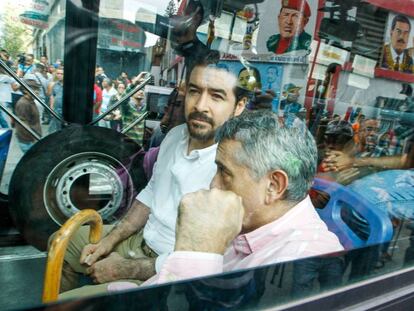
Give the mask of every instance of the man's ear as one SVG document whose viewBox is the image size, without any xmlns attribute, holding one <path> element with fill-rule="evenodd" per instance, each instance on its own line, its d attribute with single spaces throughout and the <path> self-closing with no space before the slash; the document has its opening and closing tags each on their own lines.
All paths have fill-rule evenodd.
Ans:
<svg viewBox="0 0 414 311">
<path fill-rule="evenodd" d="M 288 182 L 288 177 L 287 175 L 284 171 L 280 170 L 274 170 L 268 174 L 268 182 L 266 192 L 266 196 L 265 202 L 266 200 L 266 204 L 271 204 L 276 201 L 279 200 L 283 199 L 287 190 L 289 181 Z"/>
<path fill-rule="evenodd" d="M 240 99 L 236 104 L 234 112 L 234 116 L 239 116 L 244 110 L 247 104 L 248 100 L 248 98 L 246 97 L 244 97 Z"/>
</svg>

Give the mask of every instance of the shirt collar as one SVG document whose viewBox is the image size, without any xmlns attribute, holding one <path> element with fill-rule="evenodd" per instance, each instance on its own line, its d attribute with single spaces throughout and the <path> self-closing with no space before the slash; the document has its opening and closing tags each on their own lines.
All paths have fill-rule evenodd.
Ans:
<svg viewBox="0 0 414 311">
<path fill-rule="evenodd" d="M 187 154 L 188 147 L 189 141 L 189 136 L 188 129 L 186 124 L 183 124 L 181 139 L 179 143 L 183 146 L 183 150 L 182 150 L 184 157 L 184 158 L 191 159 L 199 159 L 200 161 L 209 160 L 212 153 L 213 152 L 215 156 L 215 152 L 217 148 L 217 143 L 205 148 L 201 149 L 196 149 L 191 151 L 190 154 Z"/>
<path fill-rule="evenodd" d="M 401 56 L 400 57 L 399 61 L 401 64 L 402 60 L 403 53 L 399 54 L 397 54 L 397 53 L 392 46 L 390 46 L 391 48 L 390 47 L 392 58 L 394 61 L 395 63 L 396 61 L 397 56 Z"/>
<path fill-rule="evenodd" d="M 242 253 L 248 255 L 259 250 L 275 237 L 288 230 L 291 230 L 297 227 L 302 227 L 302 224 L 308 221 L 312 218 L 312 213 L 314 208 L 310 200 L 309 196 L 306 197 L 281 217 L 276 220 L 257 229 L 251 232 L 237 236 L 233 242 L 233 246 L 236 252 Z"/>
</svg>

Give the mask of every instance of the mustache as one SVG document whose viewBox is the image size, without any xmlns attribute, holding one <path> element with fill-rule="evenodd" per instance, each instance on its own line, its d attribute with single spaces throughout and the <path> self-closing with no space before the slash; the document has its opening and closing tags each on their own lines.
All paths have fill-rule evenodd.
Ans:
<svg viewBox="0 0 414 311">
<path fill-rule="evenodd" d="M 195 111 L 191 113 L 190 113 L 188 117 L 188 121 L 193 120 L 197 120 L 209 123 L 210 124 L 213 126 L 214 125 L 214 121 L 202 112 Z"/>
</svg>

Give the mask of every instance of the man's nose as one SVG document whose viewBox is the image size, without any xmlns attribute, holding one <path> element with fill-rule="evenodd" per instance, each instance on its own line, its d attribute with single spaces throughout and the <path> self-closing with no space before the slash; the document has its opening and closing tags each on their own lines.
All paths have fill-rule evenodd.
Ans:
<svg viewBox="0 0 414 311">
<path fill-rule="evenodd" d="M 208 110 L 208 96 L 207 92 L 202 92 L 199 98 L 196 103 L 195 108 L 199 111 L 204 111 Z"/>
</svg>

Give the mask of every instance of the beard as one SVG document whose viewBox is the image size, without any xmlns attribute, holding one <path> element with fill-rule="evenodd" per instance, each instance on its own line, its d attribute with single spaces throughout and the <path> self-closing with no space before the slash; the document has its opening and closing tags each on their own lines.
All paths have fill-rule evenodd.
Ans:
<svg viewBox="0 0 414 311">
<path fill-rule="evenodd" d="M 204 114 L 196 111 L 189 114 L 186 122 L 190 137 L 197 140 L 204 141 L 208 141 L 214 138 L 216 130 L 215 129 L 215 121 Z M 192 120 L 203 121 L 211 125 L 209 126 L 206 124 L 195 124 L 191 122 Z"/>
</svg>

